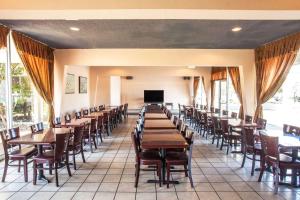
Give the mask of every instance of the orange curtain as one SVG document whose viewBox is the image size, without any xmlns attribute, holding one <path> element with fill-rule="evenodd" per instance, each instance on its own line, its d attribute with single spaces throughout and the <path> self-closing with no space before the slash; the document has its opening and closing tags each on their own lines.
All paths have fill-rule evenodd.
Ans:
<svg viewBox="0 0 300 200">
<path fill-rule="evenodd" d="M 241 87 L 240 78 L 239 67 L 228 67 L 228 72 L 230 76 L 232 83 L 233 86 L 238 98 L 241 105 L 240 104 L 239 114 L 239 118 L 242 119 L 244 118 L 243 101 L 242 95 L 242 91 Z"/>
<path fill-rule="evenodd" d="M 202 82 L 205 94 L 206 94 L 206 105 L 208 105 L 208 96 L 207 91 L 205 85 L 204 76 L 202 76 Z"/>
<path fill-rule="evenodd" d="M 37 91 L 48 105 L 49 109 L 49 117 L 48 121 L 51 126 L 54 114 L 53 102 L 54 72 L 54 58 L 53 49 L 32 39 L 21 34 L 16 32 L 11 32 L 19 55 L 25 68 L 31 79 Z"/>
<path fill-rule="evenodd" d="M 197 93 L 199 86 L 199 82 L 200 78 L 198 77 L 194 77 L 193 86 L 193 93 L 194 97 L 193 98 L 193 104 L 195 107 L 196 103 L 196 99 Z"/>
<path fill-rule="evenodd" d="M 255 49 L 256 78 L 257 105 L 254 118 L 263 117 L 263 110 L 262 105 L 275 95 L 275 94 L 281 86 L 288 75 L 289 71 L 295 60 L 299 49 L 300 43 L 300 33 L 298 33 L 279 40 L 277 40 L 261 47 Z"/>
<path fill-rule="evenodd" d="M 9 32 L 9 28 L 6 27 L 2 25 L 0 25 L 0 49 L 2 48 L 6 48 L 7 46 L 7 36 Z"/>
<path fill-rule="evenodd" d="M 226 67 L 212 67 L 211 76 L 211 80 L 215 81 L 216 80 L 226 80 L 227 76 Z"/>
</svg>

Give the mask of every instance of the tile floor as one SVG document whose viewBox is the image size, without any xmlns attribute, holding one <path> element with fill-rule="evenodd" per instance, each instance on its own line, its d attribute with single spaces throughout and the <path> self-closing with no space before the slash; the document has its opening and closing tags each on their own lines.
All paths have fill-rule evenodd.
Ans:
<svg viewBox="0 0 300 200">
<path fill-rule="evenodd" d="M 55 200 L 75 199 L 86 200 L 92 199 L 97 200 L 132 200 L 130 199 L 143 200 L 178 200 L 185 199 L 192 200 L 203 199 L 207 200 L 228 199 L 233 200 L 242 199 L 246 200 L 271 199 L 284 199 L 293 200 L 300 199 L 300 189 L 291 188 L 284 186 L 280 186 L 280 191 L 278 195 L 273 195 L 272 190 L 272 176 L 269 174 L 265 175 L 261 183 L 257 183 L 258 171 L 252 178 L 250 175 L 250 162 L 246 162 L 246 167 L 240 169 L 241 159 L 241 155 L 231 154 L 227 155 L 211 144 L 211 141 L 198 136 L 196 138 L 193 156 L 193 167 L 192 171 L 195 188 L 191 188 L 187 178 L 180 174 L 173 174 L 173 179 L 179 180 L 180 184 L 171 186 L 168 190 L 166 186 L 160 187 L 154 184 L 146 183 L 146 180 L 156 178 L 153 172 L 142 172 L 141 174 L 138 188 L 134 188 L 134 169 L 135 155 L 131 143 L 130 134 L 135 124 L 136 117 L 131 116 L 126 123 L 120 124 L 118 128 L 114 129 L 111 137 L 106 137 L 100 147 L 93 153 L 85 152 L 87 163 L 81 163 L 78 157 L 78 168 L 77 172 L 72 170 L 73 176 L 69 178 L 65 169 L 59 170 L 59 177 L 60 187 L 56 187 L 55 183 L 46 184 L 41 181 L 35 186 L 32 185 L 32 170 L 29 171 L 30 182 L 26 183 L 24 181 L 22 172 L 18 173 L 16 167 L 10 167 L 6 182 L 0 184 L 0 200 L 8 199 Z M 0 174 L 2 177 L 3 167 L 3 163 L 0 163 Z M 47 176 L 54 182 L 54 177 L 46 173 Z"/>
</svg>

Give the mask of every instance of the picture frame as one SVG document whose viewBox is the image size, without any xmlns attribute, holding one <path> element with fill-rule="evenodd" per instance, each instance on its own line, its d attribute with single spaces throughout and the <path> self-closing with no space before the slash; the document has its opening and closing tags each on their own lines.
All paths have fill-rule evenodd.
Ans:
<svg viewBox="0 0 300 200">
<path fill-rule="evenodd" d="M 79 76 L 79 93 L 83 94 L 81 93 L 87 93 L 87 77 Z"/>
<path fill-rule="evenodd" d="M 65 94 L 74 94 L 75 92 L 75 75 L 73 74 L 67 73 L 66 77 L 65 88 Z"/>
</svg>

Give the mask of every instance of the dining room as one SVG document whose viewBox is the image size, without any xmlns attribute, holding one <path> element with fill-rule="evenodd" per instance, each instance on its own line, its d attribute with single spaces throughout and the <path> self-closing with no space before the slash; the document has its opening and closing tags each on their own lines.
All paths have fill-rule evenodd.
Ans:
<svg viewBox="0 0 300 200">
<path fill-rule="evenodd" d="M 13 0 L 4 0 L 0 6 L 0 199 L 51 199 L 136 200 L 143 199 L 156 200 L 167 199 L 223 199 L 261 200 L 278 199 L 295 200 L 300 199 L 300 126 L 298 116 L 300 109 L 300 3 L 292 0 L 240 2 L 230 3 L 226 1 L 162 1 L 158 2 L 126 0 L 121 3 L 113 1 L 90 1 L 88 5 L 83 1 L 70 2 L 53 0 L 48 2 L 30 0 L 26 3 Z"/>
</svg>

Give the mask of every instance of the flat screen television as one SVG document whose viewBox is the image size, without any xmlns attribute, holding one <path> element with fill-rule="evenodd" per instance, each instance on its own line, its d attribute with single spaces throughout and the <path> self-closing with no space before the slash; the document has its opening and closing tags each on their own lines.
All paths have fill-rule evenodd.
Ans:
<svg viewBox="0 0 300 200">
<path fill-rule="evenodd" d="M 164 90 L 144 90 L 144 103 L 160 103 L 164 102 Z"/>
</svg>

